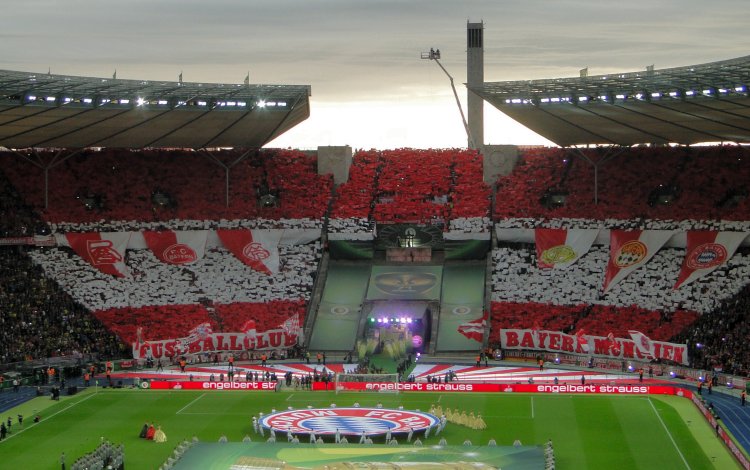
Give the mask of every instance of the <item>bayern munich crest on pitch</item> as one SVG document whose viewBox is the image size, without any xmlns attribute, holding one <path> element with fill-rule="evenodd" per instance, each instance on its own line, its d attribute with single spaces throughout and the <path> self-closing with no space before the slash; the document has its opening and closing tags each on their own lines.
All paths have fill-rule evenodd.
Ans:
<svg viewBox="0 0 750 470">
<path fill-rule="evenodd" d="M 439 419 L 432 414 L 416 411 L 373 408 L 323 408 L 292 410 L 272 413 L 261 418 L 258 423 L 268 429 L 273 428 L 275 431 L 322 435 L 334 435 L 337 430 L 343 435 L 361 435 L 364 430 L 369 435 L 390 433 L 406 433 L 411 430 L 416 432 L 439 424 Z"/>
</svg>

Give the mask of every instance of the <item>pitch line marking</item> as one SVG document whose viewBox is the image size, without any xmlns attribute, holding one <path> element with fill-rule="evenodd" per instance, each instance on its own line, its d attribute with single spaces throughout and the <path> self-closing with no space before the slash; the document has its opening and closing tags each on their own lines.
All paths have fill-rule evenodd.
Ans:
<svg viewBox="0 0 750 470">
<path fill-rule="evenodd" d="M 691 468 L 680 449 L 677 445 L 672 435 L 665 424 L 662 418 L 655 407 L 652 401 L 649 396 L 648 401 L 657 417 L 664 429 L 677 452 L 688 470 L 691 470 Z"/>
<path fill-rule="evenodd" d="M 534 403 L 534 399 L 533 395 L 529 398 L 531 398 L 531 418 L 533 419 L 535 418 Z"/>
<path fill-rule="evenodd" d="M 438 399 L 437 402 L 440 403 L 443 395 L 441 394 Z"/>
<path fill-rule="evenodd" d="M 206 395 L 206 393 L 204 393 L 202 394 L 193 400 L 175 413 L 178 415 L 181 414 L 183 411 L 195 403 Z"/>
<path fill-rule="evenodd" d="M 289 402 L 290 400 L 294 395 L 293 393 L 291 394 L 287 397 L 285 401 Z"/>
<path fill-rule="evenodd" d="M 33 423 L 30 425 L 11 435 L 6 437 L 5 441 L 6 441 L 28 430 L 33 428 L 38 425 L 51 419 L 55 416 L 59 414 L 68 410 L 76 405 L 85 401 L 92 397 L 97 395 L 98 392 L 94 392 L 88 396 L 76 402 L 71 404 L 65 408 L 54 413 L 47 418 L 37 423 Z"/>
</svg>

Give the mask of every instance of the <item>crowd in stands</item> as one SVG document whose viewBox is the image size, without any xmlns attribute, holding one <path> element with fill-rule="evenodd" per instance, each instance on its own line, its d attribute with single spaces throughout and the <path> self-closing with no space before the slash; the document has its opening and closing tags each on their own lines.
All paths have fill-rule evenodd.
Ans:
<svg viewBox="0 0 750 470">
<path fill-rule="evenodd" d="M 619 338 L 630 338 L 628 330 L 640 331 L 653 340 L 662 341 L 669 341 L 686 331 L 699 317 L 698 313 L 687 311 L 663 312 L 643 309 L 635 307 L 619 307 L 600 305 L 581 305 L 563 306 L 537 303 L 493 302 L 491 306 L 491 323 L 490 344 L 496 344 L 500 341 L 500 329 L 535 329 L 564 332 L 568 334 L 573 334 L 582 329 L 589 335 L 606 337 L 610 333 Z"/>
<path fill-rule="evenodd" d="M 213 158 L 204 152 L 155 150 L 137 151 L 106 149 L 101 151 L 87 150 L 73 156 L 50 170 L 49 207 L 44 209 L 44 172 L 10 152 L 0 153 L 3 169 L 27 202 L 42 212 L 45 220 L 67 229 L 79 224 L 96 223 L 160 222 L 192 220 L 207 221 L 246 219 L 302 219 L 321 221 L 327 209 L 333 182 L 330 175 L 318 176 L 315 158 L 299 151 L 285 150 L 267 150 L 253 151 L 242 160 L 234 164 L 243 154 L 240 150 L 212 151 Z M 229 188 L 230 205 L 226 205 L 225 170 L 212 158 L 231 166 Z M 51 158 L 42 153 L 41 160 Z"/>
<path fill-rule="evenodd" d="M 463 219 L 459 226 L 462 231 L 475 230 L 486 231 L 489 227 L 490 190 L 483 182 L 482 156 L 472 150 L 429 150 L 399 149 L 388 151 L 370 151 L 358 152 L 354 157 L 348 182 L 338 188 L 331 210 L 329 230 L 344 229 L 356 232 L 368 228 L 360 221 L 365 220 L 381 223 L 415 223 L 441 225 L 448 229 L 450 220 Z M 353 219 L 355 223 L 338 223 L 343 219 Z M 465 222 L 478 217 L 480 222 Z"/>
<path fill-rule="evenodd" d="M 166 264 L 158 260 L 150 250 L 127 250 L 127 264 L 133 276 L 126 278 L 117 278 L 98 271 L 69 249 L 60 247 L 36 249 L 30 253 L 35 262 L 42 266 L 49 277 L 55 280 L 79 302 L 91 310 L 162 305 L 184 305 L 197 304 L 207 299 L 213 302 L 225 304 L 240 302 L 260 303 L 278 300 L 309 300 L 321 251 L 320 242 L 314 242 L 306 245 L 279 245 L 280 272 L 270 276 L 249 268 L 223 248 L 207 249 L 204 258 L 191 265 L 179 266 Z"/>
<path fill-rule="evenodd" d="M 750 254 L 743 249 L 739 251 L 722 266 L 709 275 L 677 289 L 673 289 L 684 257 L 685 249 L 663 248 L 642 268 L 635 271 L 604 294 L 602 288 L 609 255 L 609 247 L 595 246 L 574 264 L 565 270 L 541 269 L 536 266 L 536 255 L 534 247 L 517 244 L 509 245 L 493 249 L 492 300 L 499 302 L 532 302 L 555 305 L 579 305 L 583 304 L 613 306 L 624 308 L 636 307 L 644 310 L 669 311 L 683 310 L 705 313 L 712 311 L 719 306 L 721 301 L 739 293 L 744 287 L 750 277 Z"/>
<path fill-rule="evenodd" d="M 141 341 L 183 338 L 189 335 L 190 330 L 203 323 L 209 323 L 213 332 L 244 332 L 242 328 L 248 320 L 254 320 L 257 333 L 278 328 L 293 315 L 300 314 L 300 324 L 304 321 L 306 303 L 301 300 L 295 301 L 272 301 L 264 303 L 200 304 L 184 305 L 168 305 L 116 308 L 94 311 L 95 316 L 124 342 L 130 344 L 138 340 L 138 327 L 142 328 Z"/>
<path fill-rule="evenodd" d="M 540 148 L 527 151 L 511 174 L 499 179 L 493 216 L 497 221 L 521 219 L 536 224 L 541 219 L 578 219 L 588 225 L 592 220 L 597 224 L 607 221 L 606 226 L 621 221 L 641 226 L 648 222 L 654 224 L 651 228 L 675 228 L 679 221 L 694 221 L 699 224 L 715 221 L 736 221 L 746 226 L 750 216 L 750 201 L 747 183 L 750 179 L 749 154 L 741 147 L 720 146 L 716 147 L 669 148 L 665 147 L 631 148 L 613 157 L 607 157 L 608 149 L 582 149 L 574 151 Z M 598 165 L 598 204 L 594 200 L 594 167 L 582 155 L 594 162 L 601 162 L 603 158 L 611 158 Z M 549 195 L 564 195 L 565 201 L 562 205 Z"/>
<path fill-rule="evenodd" d="M 0 246 L 0 363 L 5 363 L 57 356 L 98 354 L 102 357 L 121 356 L 123 346 L 82 306 L 47 277 L 41 267 L 33 264 L 27 254 L 28 248 L 17 246 Z M 45 226 L 27 205 L 22 202 L 12 185 L 0 175 L 0 225 L 6 237 L 26 236 L 46 230 Z"/>
<path fill-rule="evenodd" d="M 746 286 L 739 295 L 721 302 L 720 306 L 714 311 L 707 315 L 703 315 L 694 323 L 690 329 L 677 336 L 677 340 L 687 342 L 689 350 L 688 354 L 694 367 L 709 370 L 715 367 L 721 367 L 724 373 L 746 376 L 750 375 L 750 316 L 750 287 Z"/>
<path fill-rule="evenodd" d="M 0 363 L 5 363 L 58 356 L 74 356 L 83 357 L 89 354 L 97 354 L 101 357 L 119 357 L 124 351 L 114 335 L 110 333 L 83 307 L 46 277 L 41 267 L 33 265 L 22 247 L 0 247 Z"/>
</svg>

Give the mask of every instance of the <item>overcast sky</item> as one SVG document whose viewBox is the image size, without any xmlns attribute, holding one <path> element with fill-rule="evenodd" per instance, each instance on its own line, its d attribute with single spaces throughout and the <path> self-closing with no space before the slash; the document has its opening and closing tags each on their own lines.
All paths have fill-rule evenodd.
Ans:
<svg viewBox="0 0 750 470">
<path fill-rule="evenodd" d="M 589 67 L 589 74 L 642 70 L 650 63 L 663 68 L 727 59 L 749 54 L 747 1 L 729 0 L 459 0 L 1 0 L 5 12 L 0 18 L 0 69 L 75 75 L 109 77 L 116 68 L 118 79 L 176 80 L 181 70 L 185 81 L 241 83 L 249 70 L 251 83 L 312 85 L 311 117 L 269 145 L 310 149 L 322 145 L 350 145 L 356 148 L 465 147 L 466 137 L 447 78 L 434 62 L 419 59 L 420 52 L 439 47 L 444 65 L 454 77 L 463 102 L 466 97 L 466 20 L 485 22 L 485 81 L 495 81 L 576 76 L 580 68 Z M 541 144 L 546 140 L 511 121 L 489 105 L 485 105 L 485 142 L 495 144 Z"/>
</svg>

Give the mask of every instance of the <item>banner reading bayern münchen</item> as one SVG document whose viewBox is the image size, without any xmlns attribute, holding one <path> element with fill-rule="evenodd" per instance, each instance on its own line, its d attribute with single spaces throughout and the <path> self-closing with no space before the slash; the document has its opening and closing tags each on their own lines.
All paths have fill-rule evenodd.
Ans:
<svg viewBox="0 0 750 470">
<path fill-rule="evenodd" d="M 536 228 L 535 233 L 537 264 L 538 268 L 543 269 L 559 268 L 564 269 L 575 263 L 581 257 L 589 251 L 599 232 L 599 229 L 560 229 Z"/>
<path fill-rule="evenodd" d="M 693 231 L 687 232 L 686 253 L 674 290 L 690 283 L 708 274 L 727 262 L 734 254 L 739 245 L 749 235 L 744 232 Z"/>
<path fill-rule="evenodd" d="M 208 232 L 204 230 L 188 231 L 144 231 L 143 235 L 148 247 L 160 261 L 168 264 L 181 265 L 192 264 L 204 257 L 206 243 Z"/>
<path fill-rule="evenodd" d="M 610 233 L 610 255 L 608 264 L 606 269 L 603 289 L 605 293 L 612 287 L 621 281 L 631 273 L 647 263 L 672 236 L 675 232 L 668 230 L 641 230 L 630 231 L 613 229 Z"/>
<path fill-rule="evenodd" d="M 519 350 L 534 350 L 563 353 L 592 355 L 598 357 L 640 360 L 663 359 L 686 365 L 688 364 L 687 345 L 683 344 L 672 343 L 649 340 L 650 351 L 646 351 L 642 346 L 631 339 L 615 338 L 587 335 L 583 341 L 575 336 L 557 331 L 522 329 L 502 329 L 500 333 L 501 348 Z"/>
</svg>

